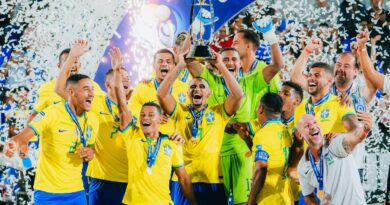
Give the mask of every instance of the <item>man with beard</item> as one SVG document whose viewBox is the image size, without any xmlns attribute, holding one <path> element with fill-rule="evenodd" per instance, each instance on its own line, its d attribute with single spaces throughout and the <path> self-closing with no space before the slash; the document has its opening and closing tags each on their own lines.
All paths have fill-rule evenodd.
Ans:
<svg viewBox="0 0 390 205">
<path fill-rule="evenodd" d="M 155 54 L 153 58 L 153 63 L 154 69 L 156 73 L 156 77 L 150 81 L 146 83 L 140 83 L 135 87 L 129 102 L 130 106 L 134 113 L 140 113 L 141 108 L 144 103 L 149 102 L 157 102 L 156 92 L 162 82 L 166 77 L 171 70 L 175 67 L 175 58 L 174 54 L 171 50 L 167 49 L 159 49 Z M 175 98 L 179 103 L 185 104 L 188 102 L 186 93 L 189 86 L 179 80 L 175 80 L 175 82 L 170 91 Z M 162 119 L 160 130 L 162 133 L 169 134 L 173 134 L 175 130 L 174 122 L 170 121 L 164 114 L 161 115 Z"/>
<path fill-rule="evenodd" d="M 298 168 L 300 177 L 299 181 L 301 186 L 303 195 L 305 196 L 305 203 L 311 205 L 318 204 L 314 191 L 317 188 L 317 197 L 321 200 L 321 204 L 352 204 L 361 205 L 366 204 L 362 185 L 359 180 L 359 176 L 356 170 L 357 168 L 353 158 L 350 154 L 356 146 L 364 140 L 371 128 L 372 123 L 366 123 L 354 131 L 349 133 L 344 133 L 332 134 L 331 142 L 324 140 L 322 128 L 314 116 L 306 114 L 298 119 L 297 126 L 298 130 L 308 145 L 308 148 L 299 162 Z"/>
<path fill-rule="evenodd" d="M 39 144 L 39 151 L 36 176 L 34 184 L 34 204 L 41 205 L 74 204 L 87 205 L 85 189 L 83 187 L 82 175 L 83 163 L 92 160 L 94 153 L 94 144 L 99 128 L 99 122 L 97 117 L 94 113 L 88 112 L 91 108 L 94 96 L 93 87 L 91 79 L 87 76 L 79 74 L 73 74 L 66 80 L 67 100 L 51 106 L 39 113 L 27 127 L 19 134 L 10 139 L 5 146 L 5 151 L 6 156 L 11 157 L 17 151 L 21 152 L 20 147 L 29 141 L 35 134 L 40 137 Z"/>
<path fill-rule="evenodd" d="M 234 127 L 239 127 L 250 120 L 251 96 L 255 96 L 264 90 L 277 93 L 279 85 L 279 79 L 277 75 L 268 85 L 261 83 L 261 72 L 255 72 L 251 75 L 243 77 L 239 77 L 239 72 L 241 65 L 238 51 L 234 48 L 224 48 L 221 52 L 223 62 L 229 71 L 238 81 L 242 90 L 246 94 L 243 99 L 239 108 L 235 115 L 228 124 L 225 130 L 221 151 L 221 165 L 225 190 L 226 198 L 230 197 L 232 191 L 234 203 L 237 204 L 247 202 L 250 191 L 250 182 L 252 174 L 252 160 L 250 151 L 245 142 L 240 137 Z M 196 77 L 200 76 L 208 82 L 212 93 L 208 100 L 208 105 L 211 106 L 218 104 L 222 104 L 226 99 L 230 92 L 223 77 L 215 75 L 214 73 L 197 62 L 191 62 L 189 65 L 190 72 Z"/>
<path fill-rule="evenodd" d="M 224 188 L 219 171 L 220 167 L 220 150 L 225 127 L 228 122 L 238 109 L 243 96 L 242 90 L 234 77 L 228 70 L 223 62 L 221 55 L 214 53 L 216 57 L 215 64 L 222 76 L 230 93 L 222 104 L 217 104 L 210 107 L 207 103 L 208 99 L 211 93 L 207 81 L 200 77 L 194 77 L 189 86 L 188 95 L 191 99 L 190 105 L 178 104 L 169 91 L 181 70 L 186 67 L 183 55 L 180 56 L 178 67 L 169 74 L 162 84 L 157 93 L 157 97 L 164 111 L 169 114 L 171 119 L 176 123 L 176 127 L 186 140 L 184 147 L 184 157 L 185 167 L 191 178 L 196 196 L 198 204 L 227 204 Z M 175 174 L 172 178 L 171 194 L 175 204 L 185 204 L 186 200 L 183 198 L 183 194 L 178 185 L 178 180 Z"/>
<path fill-rule="evenodd" d="M 129 162 L 128 174 L 129 180 L 123 200 L 124 204 L 173 204 L 169 192 L 169 185 L 172 169 L 174 170 L 180 181 L 180 185 L 186 196 L 192 204 L 196 204 L 191 182 L 189 177 L 184 168 L 181 146 L 169 140 L 169 135 L 159 132 L 159 128 L 162 112 L 160 106 L 152 102 L 147 102 L 142 106 L 140 116 L 140 127 L 136 126 L 131 112 L 128 108 L 125 98 L 124 86 L 121 79 L 122 58 L 119 48 L 110 49 L 110 55 L 113 68 L 114 95 L 118 102 L 119 118 L 119 129 L 123 134 L 124 143 L 126 147 L 127 155 Z M 174 135 L 180 137 L 176 132 Z"/>
<path fill-rule="evenodd" d="M 352 104 L 359 120 L 370 115 L 366 110 L 367 105 L 371 102 L 375 95 L 376 89 L 369 80 L 365 80 L 366 84 L 363 88 L 359 86 L 359 82 L 357 78 L 359 72 L 356 57 L 351 53 L 343 53 L 338 56 L 334 69 L 335 81 L 330 88 L 331 94 L 344 98 L 350 97 L 352 100 Z M 292 71 L 291 78 L 294 81 L 300 84 L 306 91 L 310 88 L 306 85 L 302 79 L 308 79 L 303 73 L 303 70 L 313 49 L 320 49 L 320 41 L 316 42 L 311 42 L 311 45 L 307 47 L 298 59 Z M 354 156 L 361 175 L 362 176 L 364 156 L 364 143 L 360 143 L 353 153 Z M 341 125 L 338 130 L 332 130 L 335 131 L 341 132 L 345 131 Z M 367 78 L 366 75 L 363 77 Z"/>
</svg>

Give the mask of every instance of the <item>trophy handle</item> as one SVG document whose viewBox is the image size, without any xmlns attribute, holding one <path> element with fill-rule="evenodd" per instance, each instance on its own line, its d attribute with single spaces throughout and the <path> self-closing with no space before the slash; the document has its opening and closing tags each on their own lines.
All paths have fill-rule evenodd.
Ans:
<svg viewBox="0 0 390 205">
<path fill-rule="evenodd" d="M 189 26 L 190 24 L 189 32 L 191 44 L 193 44 L 193 40 L 192 29 L 193 17 L 195 6 L 194 6 L 196 2 L 195 1 L 197 0 L 193 0 L 192 3 L 190 15 L 190 22 Z"/>
</svg>

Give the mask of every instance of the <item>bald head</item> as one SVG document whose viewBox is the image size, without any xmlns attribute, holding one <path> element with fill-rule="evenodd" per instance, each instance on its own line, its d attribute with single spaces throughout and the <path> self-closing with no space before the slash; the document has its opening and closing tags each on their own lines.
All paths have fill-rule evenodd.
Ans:
<svg viewBox="0 0 390 205">
<path fill-rule="evenodd" d="M 310 146 L 314 146 L 319 145 L 322 143 L 323 139 L 320 126 L 317 121 L 313 115 L 306 114 L 299 118 L 297 123 L 297 127 L 298 131 L 305 140 L 309 145 Z"/>
</svg>

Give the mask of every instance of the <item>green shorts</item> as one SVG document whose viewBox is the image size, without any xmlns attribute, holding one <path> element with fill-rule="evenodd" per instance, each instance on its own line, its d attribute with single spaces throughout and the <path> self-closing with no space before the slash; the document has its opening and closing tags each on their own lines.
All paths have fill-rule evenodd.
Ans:
<svg viewBox="0 0 390 205">
<path fill-rule="evenodd" d="M 221 156 L 221 163 L 226 197 L 229 198 L 231 192 L 232 193 L 234 204 L 245 203 L 247 202 L 249 197 L 251 186 L 252 171 L 253 165 L 251 152 L 249 151 L 241 153 L 228 155 L 224 156 Z"/>
</svg>

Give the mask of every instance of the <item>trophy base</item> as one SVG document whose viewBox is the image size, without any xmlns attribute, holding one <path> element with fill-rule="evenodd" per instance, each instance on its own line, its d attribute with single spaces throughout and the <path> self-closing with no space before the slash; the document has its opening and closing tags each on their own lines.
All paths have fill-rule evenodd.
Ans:
<svg viewBox="0 0 390 205">
<path fill-rule="evenodd" d="M 214 56 L 210 47 L 206 45 L 200 45 L 196 46 L 192 46 L 189 52 L 186 57 L 186 59 L 192 59 L 198 61 L 204 61 L 211 60 L 215 59 L 215 56 Z"/>
</svg>

